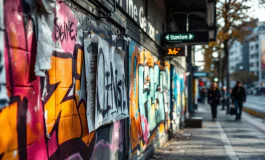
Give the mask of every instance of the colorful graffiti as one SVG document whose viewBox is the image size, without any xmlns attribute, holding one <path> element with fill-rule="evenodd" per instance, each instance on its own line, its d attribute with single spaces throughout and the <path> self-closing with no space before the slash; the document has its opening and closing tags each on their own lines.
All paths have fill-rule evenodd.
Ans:
<svg viewBox="0 0 265 160">
<path fill-rule="evenodd" d="M 172 81 L 171 70 L 173 67 L 167 62 L 162 62 L 148 51 L 134 42 L 130 41 L 128 58 L 129 98 L 127 94 L 125 83 L 125 76 L 124 61 L 125 53 L 112 46 L 112 35 L 118 29 L 95 20 L 74 9 L 61 0 L 42 0 L 33 6 L 37 1 L 27 0 L 0 0 L 4 7 L 4 29 L 0 28 L 0 37 L 5 46 L 0 47 L 0 73 L 1 81 L 5 70 L 5 82 L 0 81 L 0 125 L 3 129 L 0 133 L 0 160 L 49 159 L 124 159 L 125 140 L 129 140 L 129 153 L 132 158 L 147 148 L 152 142 L 157 141 L 166 134 L 171 124 L 170 114 L 175 111 L 177 116 L 177 109 L 181 104 L 179 92 L 181 92 L 181 79 Z M 87 42 L 83 33 L 92 31 L 100 37 L 96 42 Z M 174 83 L 174 96 L 176 108 L 170 106 L 172 82 Z M 6 88 L 6 99 L 9 103 L 4 104 L 1 93 Z M 129 116 L 129 128 L 125 128 L 126 124 L 124 118 Z M 125 139 L 126 130 L 129 129 L 129 139 Z M 33 12 L 34 7 L 42 7 Z M 37 14 L 38 20 L 33 14 Z M 42 36 L 46 37 L 41 41 Z"/>
<path fill-rule="evenodd" d="M 124 62 L 125 52 L 122 51 L 114 47 L 109 45 L 107 41 L 104 40 L 97 36 L 97 49 L 92 47 L 93 43 L 91 41 L 96 35 L 92 36 L 88 35 L 85 37 L 86 59 L 85 57 L 87 71 L 86 76 L 88 88 L 88 106 L 92 106 L 93 110 L 87 110 L 88 116 L 88 121 L 90 127 L 91 125 L 90 132 L 105 124 L 111 123 L 128 117 L 127 96 L 127 90 L 125 84 L 125 79 Z M 94 91 L 97 93 L 94 95 Z"/>
<path fill-rule="evenodd" d="M 130 119 L 130 140 L 131 156 L 137 155 L 141 151 L 145 150 L 145 149 L 152 140 L 157 140 L 165 131 L 165 125 L 168 126 L 169 124 L 169 117 L 168 115 L 170 111 L 169 99 L 170 79 L 170 65 L 166 61 L 165 65 L 160 64 L 160 61 L 148 51 L 142 47 L 138 45 L 133 41 L 131 41 L 129 47 L 129 66 L 130 90 L 129 94 Z"/>
<path fill-rule="evenodd" d="M 4 50 L 4 15 L 3 5 L 3 0 L 0 0 L 0 109 L 8 104 L 9 99 L 7 94 L 6 85 L 6 78 L 5 67 Z"/>
<path fill-rule="evenodd" d="M 184 76 L 177 70 L 175 66 L 171 64 L 171 81 L 172 85 L 171 87 L 172 91 L 171 98 L 172 99 L 171 104 L 171 108 L 172 110 L 171 115 L 171 119 L 172 119 L 174 124 L 179 124 L 179 120 L 182 118 L 184 118 L 184 102 L 185 96 L 184 91 L 185 93 L 185 87 Z"/>
<path fill-rule="evenodd" d="M 64 3 L 59 0 L 56 1 L 57 12 L 53 31 L 51 36 L 54 36 L 53 42 L 55 47 L 50 49 L 52 53 L 50 61 L 51 69 L 45 72 L 45 76 L 40 78 L 35 75 L 34 69 L 35 65 L 38 45 L 36 37 L 36 32 L 34 28 L 34 22 L 30 15 L 27 3 L 21 0 L 6 0 L 4 3 L 5 44 L 4 49 L 4 54 L 6 77 L 6 86 L 8 95 L 10 99 L 10 104 L 0 109 L 0 125 L 3 129 L 0 133 L 0 160 L 48 159 L 97 159 L 105 154 L 110 156 L 106 159 L 117 159 L 118 152 L 122 152 L 123 146 L 123 121 L 118 121 L 89 133 L 86 110 L 87 97 L 85 77 L 84 48 L 76 36 L 78 20 L 75 16 L 75 13 Z M 70 28 L 70 32 L 66 31 Z"/>
<path fill-rule="evenodd" d="M 97 128 L 104 124 L 110 123 L 128 117 L 127 99 L 126 92 L 125 80 L 124 61 L 125 53 L 114 47 L 108 45 L 108 43 L 100 38 L 98 42 L 98 54 L 97 67 L 98 65 L 97 72 L 97 78 L 96 82 L 97 82 L 96 100 L 95 127 Z"/>
</svg>

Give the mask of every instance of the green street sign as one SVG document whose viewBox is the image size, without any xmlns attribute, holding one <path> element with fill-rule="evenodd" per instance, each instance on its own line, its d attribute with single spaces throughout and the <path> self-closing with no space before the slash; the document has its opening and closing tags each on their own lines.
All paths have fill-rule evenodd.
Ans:
<svg viewBox="0 0 265 160">
<path fill-rule="evenodd" d="M 195 35 L 192 33 L 188 34 L 167 34 L 165 38 L 166 40 L 171 41 L 186 41 L 193 40 Z"/>
<path fill-rule="evenodd" d="M 173 43 L 190 44 L 207 44 L 209 41 L 209 35 L 208 31 L 195 31 L 191 32 L 174 32 L 166 33 L 163 35 L 163 39 L 164 43 Z"/>
</svg>

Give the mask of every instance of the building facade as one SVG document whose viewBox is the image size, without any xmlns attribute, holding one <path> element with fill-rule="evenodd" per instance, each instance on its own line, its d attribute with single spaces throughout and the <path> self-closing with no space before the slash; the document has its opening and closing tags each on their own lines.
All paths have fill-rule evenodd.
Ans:
<svg viewBox="0 0 265 160">
<path fill-rule="evenodd" d="M 243 56 L 243 46 L 240 42 L 236 41 L 235 42 L 231 44 L 229 51 L 229 70 L 230 74 L 231 74 L 241 69 L 241 70 L 244 69 L 243 66 L 244 61 Z"/>
<path fill-rule="evenodd" d="M 249 45 L 249 72 L 257 76 L 258 76 L 258 81 L 257 85 L 260 87 L 264 87 L 265 85 L 265 69 L 264 64 L 265 64 L 262 58 L 264 54 L 265 48 L 265 22 L 259 22 L 256 28 L 254 29 L 252 34 L 248 37 Z"/>
<path fill-rule="evenodd" d="M 230 74 L 234 73 L 234 72 L 242 70 L 243 71 L 247 71 L 249 75 L 254 75 L 258 77 L 258 81 L 253 83 L 255 83 L 258 87 L 263 87 L 265 84 L 264 62 L 262 60 L 263 55 L 265 48 L 265 23 L 263 22 L 257 22 L 257 27 L 253 29 L 251 35 L 246 38 L 242 43 L 236 41 L 232 44 L 231 45 L 229 51 L 229 64 Z"/>
</svg>

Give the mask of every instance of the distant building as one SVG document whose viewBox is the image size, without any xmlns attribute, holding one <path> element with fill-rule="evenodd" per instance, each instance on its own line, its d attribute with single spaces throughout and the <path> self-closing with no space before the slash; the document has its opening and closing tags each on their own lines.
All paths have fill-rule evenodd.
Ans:
<svg viewBox="0 0 265 160">
<path fill-rule="evenodd" d="M 236 41 L 234 41 L 231 45 L 229 51 L 229 73 L 231 74 L 239 70 L 241 70 L 245 69 L 243 63 L 244 65 L 243 50 L 243 46 L 240 42 Z"/>
<path fill-rule="evenodd" d="M 253 32 L 247 39 L 249 42 L 249 72 L 254 74 L 258 76 L 258 83 L 260 87 L 265 86 L 265 22 L 259 22 Z"/>
<path fill-rule="evenodd" d="M 257 27 L 253 28 L 252 34 L 245 39 L 242 43 L 235 41 L 230 45 L 229 52 L 229 73 L 231 74 L 237 71 L 242 70 L 246 71 L 250 74 L 254 74 L 254 75 L 258 76 L 258 80 L 257 84 L 261 87 L 265 87 L 265 22 L 257 22 Z"/>
</svg>

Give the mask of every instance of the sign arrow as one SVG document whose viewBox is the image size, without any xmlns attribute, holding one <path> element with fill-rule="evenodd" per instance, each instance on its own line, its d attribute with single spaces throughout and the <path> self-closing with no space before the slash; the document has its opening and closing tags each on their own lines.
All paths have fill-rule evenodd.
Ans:
<svg viewBox="0 0 265 160">
<path fill-rule="evenodd" d="M 165 38 L 168 40 L 169 40 L 169 36 L 168 34 Z"/>
<path fill-rule="evenodd" d="M 189 34 L 189 40 L 193 39 L 194 36 L 191 34 Z"/>
</svg>

